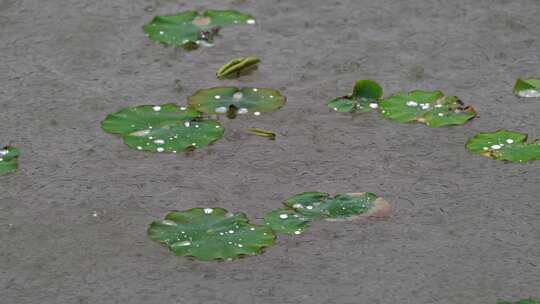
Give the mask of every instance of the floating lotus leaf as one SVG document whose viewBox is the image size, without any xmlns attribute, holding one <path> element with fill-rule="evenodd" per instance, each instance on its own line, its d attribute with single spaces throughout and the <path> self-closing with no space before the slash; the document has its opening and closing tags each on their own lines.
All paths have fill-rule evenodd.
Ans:
<svg viewBox="0 0 540 304">
<path fill-rule="evenodd" d="M 275 111 L 282 107 L 286 102 L 286 98 L 278 91 L 271 89 L 243 87 L 245 88 L 227 87 L 216 87 L 197 91 L 194 95 L 188 97 L 189 106 L 194 108 L 204 113 L 213 114 L 226 114 L 230 118 L 234 118 L 238 114 L 246 114 L 251 113 L 256 116 L 262 113 Z"/>
<path fill-rule="evenodd" d="M 221 208 L 195 208 L 183 211 L 173 211 L 166 215 L 165 220 L 155 221 L 151 224 L 148 232 L 150 239 L 166 245 L 178 256 L 190 256 L 200 260 L 231 259 L 246 255 L 256 255 L 261 253 L 263 248 L 271 246 L 275 238 L 273 231 L 269 228 L 250 224 L 246 215 L 242 213 L 232 214 Z"/>
<path fill-rule="evenodd" d="M 226 64 L 221 67 L 215 75 L 220 79 L 232 76 L 237 76 L 244 72 L 252 69 L 256 67 L 256 66 L 260 61 L 260 59 L 256 57 L 244 57 L 238 58 L 232 60 Z"/>
<path fill-rule="evenodd" d="M 371 216 L 380 217 L 387 215 L 391 210 L 390 204 L 383 199 L 378 197 L 372 193 L 357 193 L 339 194 L 333 197 L 326 193 L 318 192 L 306 192 L 295 195 L 284 202 L 287 207 L 291 208 L 309 218 L 325 218 L 329 220 L 352 220 L 361 217 L 367 217 Z"/>
<path fill-rule="evenodd" d="M 524 97 L 528 98 L 533 97 L 540 97 L 540 79 L 536 79 L 532 78 L 533 79 L 519 79 L 517 80 L 513 90 L 514 94 L 520 97 Z"/>
<path fill-rule="evenodd" d="M 178 106 L 174 104 L 166 104 L 154 106 L 147 105 L 125 108 L 116 113 L 108 115 L 102 123 L 102 127 L 105 132 L 122 135 L 125 143 L 132 148 L 145 151 L 156 152 L 170 152 L 174 153 L 186 150 L 204 147 L 219 139 L 223 136 L 224 130 L 218 122 L 201 118 L 200 113 L 196 110 Z"/>
<path fill-rule="evenodd" d="M 504 301 L 497 302 L 499 303 L 496 304 L 540 304 L 540 299 L 523 299 L 516 302 Z"/>
<path fill-rule="evenodd" d="M 17 159 L 19 155 L 19 152 L 17 148 L 7 146 L 0 150 L 0 175 L 12 172 L 16 170 L 18 166 Z"/>
<path fill-rule="evenodd" d="M 383 95 L 383 89 L 377 82 L 370 80 L 358 80 L 356 83 L 352 94 L 334 99 L 328 103 L 328 107 L 329 107 L 338 112 L 369 112 L 379 107 L 379 102 Z"/>
<path fill-rule="evenodd" d="M 305 231 L 309 226 L 312 220 L 306 216 L 291 209 L 277 209 L 267 214 L 264 219 L 266 225 L 273 230 L 280 233 L 285 234 L 294 234 L 298 235 Z"/>
<path fill-rule="evenodd" d="M 445 97 L 441 91 L 423 91 L 418 90 L 408 93 L 401 93 L 393 95 L 383 100 L 380 104 L 381 115 L 389 119 L 400 123 L 417 122 L 424 123 L 431 127 L 438 127 L 450 125 L 461 125 L 465 123 L 476 116 L 474 108 L 470 106 L 465 106 L 456 96 L 449 96 Z"/>
<path fill-rule="evenodd" d="M 533 160 L 540 160 L 540 139 L 530 144 L 526 143 L 527 138 L 527 134 L 503 130 L 499 130 L 495 132 L 491 132 L 479 133 L 469 140 L 466 146 L 470 152 L 495 159 L 521 163 Z"/>
<path fill-rule="evenodd" d="M 174 45 L 189 47 L 194 47 L 202 41 L 209 43 L 213 41 L 213 37 L 218 33 L 219 29 L 226 26 L 244 24 L 255 24 L 255 20 L 252 16 L 240 13 L 241 12 L 230 10 L 209 10 L 201 14 L 195 11 L 185 11 L 175 15 L 157 16 L 149 23 L 143 26 L 144 33 L 148 34 L 149 38 L 157 42 Z"/>
</svg>

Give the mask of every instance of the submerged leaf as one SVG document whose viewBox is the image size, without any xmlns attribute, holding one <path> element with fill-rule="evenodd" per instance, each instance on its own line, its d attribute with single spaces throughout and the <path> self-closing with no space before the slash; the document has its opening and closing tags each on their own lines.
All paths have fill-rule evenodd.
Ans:
<svg viewBox="0 0 540 304">
<path fill-rule="evenodd" d="M 271 140 L 275 140 L 276 138 L 276 134 L 273 132 L 261 129 L 255 128 L 249 128 L 245 130 L 247 132 L 258 136 L 265 137 Z"/>
<path fill-rule="evenodd" d="M 328 103 L 328 107 L 338 112 L 368 112 L 378 108 L 380 99 L 383 97 L 383 89 L 377 82 L 370 80 L 358 80 L 356 83 L 352 94 L 346 96 L 335 98 Z"/>
<path fill-rule="evenodd" d="M 215 75 L 220 79 L 227 78 L 225 77 L 236 75 L 236 76 L 248 70 L 254 69 L 261 59 L 251 56 L 253 57 L 247 57 L 237 58 L 232 60 L 226 64 L 221 67 Z"/>
<path fill-rule="evenodd" d="M 12 172 L 16 170 L 18 166 L 17 160 L 19 155 L 19 150 L 16 148 L 8 146 L 7 146 L 0 150 L 0 175 Z"/>
<path fill-rule="evenodd" d="M 230 118 L 236 117 L 236 114 L 244 114 L 253 113 L 256 117 L 262 113 L 275 111 L 282 107 L 286 102 L 286 98 L 278 91 L 270 89 L 243 87 L 245 88 L 227 87 L 216 87 L 197 91 L 194 95 L 188 97 L 188 104 L 195 109 L 208 114 L 226 114 Z"/>
<path fill-rule="evenodd" d="M 264 221 L 267 226 L 276 232 L 284 234 L 294 234 L 298 235 L 305 231 L 309 226 L 311 222 L 310 218 L 291 209 L 279 209 L 272 211 L 265 216 Z"/>
<path fill-rule="evenodd" d="M 471 153 L 477 154 L 495 159 L 521 163 L 533 160 L 540 160 L 540 139 L 530 144 L 526 143 L 527 138 L 527 134 L 503 130 L 499 130 L 495 132 L 487 132 L 479 133 L 469 140 L 466 146 Z"/>
<path fill-rule="evenodd" d="M 263 248 L 271 246 L 275 238 L 273 231 L 267 227 L 252 225 L 244 213 L 232 214 L 221 208 L 194 208 L 183 211 L 173 211 L 166 215 L 165 220 L 155 221 L 151 224 L 148 233 L 150 239 L 164 244 L 178 256 L 190 256 L 200 260 L 206 261 L 218 259 L 232 259 L 247 255 L 256 255 L 261 253 Z"/>
<path fill-rule="evenodd" d="M 109 133 L 122 135 L 125 143 L 130 147 L 139 150 L 155 152 L 170 152 L 174 153 L 186 150 L 204 147 L 219 139 L 223 136 L 224 130 L 218 122 L 201 118 L 200 113 L 196 110 L 179 107 L 174 104 L 165 104 L 160 106 L 143 105 L 129 108 L 125 108 L 114 114 L 109 114 L 102 123 L 103 130 Z"/>
<path fill-rule="evenodd" d="M 222 27 L 233 25 L 248 24 L 255 24 L 255 19 L 251 16 L 232 10 L 208 10 L 201 14 L 195 11 L 186 11 L 173 15 L 157 16 L 149 23 L 143 26 L 144 32 L 154 41 L 168 44 L 189 47 L 196 47 L 201 41 L 211 43 L 214 37 Z"/>
<path fill-rule="evenodd" d="M 332 198 L 328 193 L 316 192 L 304 192 L 296 195 L 286 200 L 284 204 L 288 207 L 293 209 L 297 212 L 313 219 L 320 218 L 325 218 L 329 220 L 352 220 L 361 217 L 370 217 L 368 216 L 380 217 L 388 215 L 391 210 L 390 204 L 381 198 L 372 193 L 356 193 L 338 194 Z"/>
<path fill-rule="evenodd" d="M 540 97 L 540 79 L 534 78 L 530 78 L 532 79 L 518 79 L 516 82 L 513 90 L 514 94 L 520 97 L 524 97 L 528 98 L 533 97 Z"/>
<path fill-rule="evenodd" d="M 449 96 L 445 97 L 441 91 L 423 91 L 417 90 L 409 93 L 401 93 L 393 95 L 385 99 L 380 103 L 381 109 L 381 114 L 388 119 L 401 123 L 416 122 L 424 123 L 431 127 L 438 127 L 452 125 L 462 125 L 477 115 L 473 107 L 465 106 L 456 96 Z"/>
</svg>

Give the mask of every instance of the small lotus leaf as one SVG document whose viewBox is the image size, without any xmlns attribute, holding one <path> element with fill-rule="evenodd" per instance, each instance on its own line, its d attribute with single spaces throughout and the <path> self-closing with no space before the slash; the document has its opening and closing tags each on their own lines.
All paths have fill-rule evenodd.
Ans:
<svg viewBox="0 0 540 304">
<path fill-rule="evenodd" d="M 530 78 L 532 79 L 518 79 L 516 82 L 513 90 L 514 94 L 520 97 L 524 97 L 528 98 L 533 97 L 540 97 L 540 79 L 534 78 Z"/>
<path fill-rule="evenodd" d="M 310 218 L 291 209 L 277 209 L 267 214 L 264 219 L 266 225 L 273 230 L 280 233 L 285 234 L 294 234 L 298 235 L 305 231 L 309 226 L 311 222 Z"/>
<path fill-rule="evenodd" d="M 244 213 L 232 214 L 221 208 L 194 208 L 183 211 L 173 211 L 166 215 L 165 220 L 154 221 L 150 226 L 148 233 L 150 239 L 166 245 L 178 256 L 190 256 L 200 260 L 206 261 L 220 259 L 232 259 L 247 255 L 256 255 L 261 253 L 263 248 L 271 246 L 275 238 L 273 231 L 268 227 L 252 225 Z"/>
<path fill-rule="evenodd" d="M 306 192 L 295 195 L 284 202 L 287 207 L 292 208 L 297 212 L 302 214 L 310 218 L 325 218 L 329 220 L 352 220 L 361 217 L 374 216 L 378 217 L 387 215 L 391 210 L 390 204 L 383 199 L 378 197 L 372 193 L 355 193 L 339 194 L 333 197 L 326 193 L 318 192 Z"/>
<path fill-rule="evenodd" d="M 416 122 L 424 123 L 431 127 L 438 127 L 452 125 L 462 125 L 477 115 L 473 107 L 465 106 L 456 96 L 449 96 L 445 97 L 441 91 L 423 91 L 417 90 L 407 93 L 401 93 L 393 95 L 383 100 L 380 104 L 381 114 L 388 119 L 401 123 Z"/>
<path fill-rule="evenodd" d="M 196 110 L 178 106 L 174 104 L 166 104 L 159 106 L 144 105 L 129 108 L 125 108 L 114 114 L 109 114 L 102 123 L 102 127 L 105 132 L 122 135 L 125 143 L 130 147 L 135 149 L 154 152 L 170 152 L 174 153 L 186 150 L 204 147 L 219 139 L 223 136 L 224 130 L 218 122 L 201 118 L 200 113 Z"/>
<path fill-rule="evenodd" d="M 239 11 L 227 10 L 222 11 L 216 10 L 208 10 L 201 15 L 195 11 L 186 11 L 173 15 L 157 16 L 149 23 L 143 27 L 144 32 L 154 41 L 168 44 L 189 47 L 194 47 L 201 42 L 211 42 L 221 27 L 240 24 L 255 24 L 255 20 L 252 16 L 240 13 Z"/>
<path fill-rule="evenodd" d="M 500 301 L 496 304 L 540 304 L 540 299 L 534 299 L 530 298 L 532 299 L 523 299 L 516 302 L 506 301 Z"/>
<path fill-rule="evenodd" d="M 244 114 L 253 113 L 256 117 L 262 113 L 275 111 L 282 107 L 286 102 L 286 98 L 278 91 L 272 89 L 243 87 L 245 88 L 227 87 L 216 87 L 197 91 L 194 95 L 188 97 L 188 104 L 192 107 L 204 113 L 211 114 L 226 114 L 230 118 L 234 118 L 238 114 Z"/>
<path fill-rule="evenodd" d="M 346 96 L 335 98 L 328 103 L 328 107 L 338 112 L 369 112 L 379 107 L 379 102 L 383 95 L 383 89 L 377 82 L 370 80 L 358 80 L 356 83 L 352 94 Z"/>
<path fill-rule="evenodd" d="M 256 66 L 260 61 L 260 59 L 256 57 L 244 57 L 238 58 L 232 60 L 226 64 L 221 67 L 215 75 L 220 79 L 222 79 L 231 76 L 236 76 L 240 74 L 245 71 L 250 70 L 256 67 Z"/>
<path fill-rule="evenodd" d="M 18 166 L 17 160 L 19 155 L 19 150 L 16 148 L 7 146 L 0 150 L 0 175 L 12 172 L 16 170 Z"/>
<path fill-rule="evenodd" d="M 530 144 L 526 143 L 527 138 L 527 134 L 503 130 L 499 130 L 495 132 L 491 132 L 479 133 L 469 140 L 466 146 L 471 153 L 478 154 L 495 159 L 521 163 L 533 160 L 540 160 L 540 139 Z"/>
</svg>

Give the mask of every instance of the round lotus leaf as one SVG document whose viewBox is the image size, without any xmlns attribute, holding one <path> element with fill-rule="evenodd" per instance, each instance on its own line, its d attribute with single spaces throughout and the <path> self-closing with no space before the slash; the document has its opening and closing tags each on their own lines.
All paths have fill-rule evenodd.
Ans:
<svg viewBox="0 0 540 304">
<path fill-rule="evenodd" d="M 520 97 L 530 98 L 531 97 L 540 97 L 540 79 L 532 78 L 530 79 L 518 79 L 516 82 L 513 90 L 514 94 Z"/>
<path fill-rule="evenodd" d="M 452 125 L 462 125 L 477 115 L 473 107 L 465 106 L 456 96 L 449 96 L 445 97 L 441 91 L 423 91 L 417 90 L 407 93 L 401 93 L 393 95 L 381 101 L 380 106 L 381 114 L 390 120 L 402 123 L 415 122 L 424 123 L 431 127 L 438 127 Z"/>
<path fill-rule="evenodd" d="M 174 211 L 167 214 L 164 220 L 154 221 L 150 226 L 148 233 L 150 239 L 164 244 L 178 256 L 187 256 L 206 261 L 218 259 L 232 259 L 247 255 L 256 255 L 261 253 L 263 248 L 271 246 L 276 236 L 269 227 L 252 225 L 244 213 L 232 214 L 221 208 L 195 208 L 184 211 Z"/>
<path fill-rule="evenodd" d="M 189 106 L 204 113 L 211 114 L 226 114 L 230 118 L 234 118 L 237 114 L 241 115 L 250 113 L 257 116 L 263 113 L 276 111 L 285 104 L 286 99 L 279 91 L 271 89 L 245 87 L 241 88 L 231 87 L 216 87 L 197 91 L 194 95 L 188 97 L 188 102 Z"/>
<path fill-rule="evenodd" d="M 360 217 L 366 217 L 371 216 L 380 217 L 388 215 L 391 210 L 390 204 L 383 199 L 378 197 L 372 193 L 356 193 L 338 194 L 332 198 L 327 193 L 316 192 L 306 192 L 294 196 L 286 200 L 284 203 L 287 207 L 293 208 L 296 212 L 303 214 L 310 218 L 325 218 L 329 220 L 353 220 Z"/>
<path fill-rule="evenodd" d="M 168 152 L 172 153 L 204 147 L 221 138 L 224 132 L 223 128 L 217 121 L 204 119 L 200 115 L 198 111 L 184 107 L 179 107 L 174 104 L 166 104 L 162 105 L 147 105 L 125 108 L 114 114 L 109 114 L 102 123 L 102 127 L 105 132 L 122 135 L 125 143 L 130 147 L 134 149 L 153 152 Z"/>
<path fill-rule="evenodd" d="M 19 150 L 16 148 L 7 146 L 0 150 L 0 175 L 12 172 L 16 170 L 18 166 L 17 160 L 19 155 Z"/>
<path fill-rule="evenodd" d="M 174 45 L 189 47 L 194 47 L 201 42 L 211 42 L 221 27 L 240 24 L 255 24 L 255 20 L 252 16 L 240 13 L 241 12 L 230 10 L 209 10 L 201 14 L 195 11 L 186 11 L 173 15 L 157 16 L 149 23 L 143 26 L 144 32 L 153 40 L 157 42 Z"/>
<path fill-rule="evenodd" d="M 491 132 L 479 133 L 469 140 L 466 146 L 471 153 L 477 154 L 495 159 L 521 163 L 533 160 L 540 160 L 540 139 L 530 144 L 526 143 L 527 135 L 522 133 L 503 130 L 499 130 L 495 132 Z"/>
<path fill-rule="evenodd" d="M 358 80 L 355 85 L 352 94 L 346 96 L 335 98 L 328 103 L 328 107 L 338 112 L 369 112 L 379 107 L 379 102 L 383 95 L 383 89 L 377 82 L 370 80 Z"/>
<path fill-rule="evenodd" d="M 260 61 L 260 59 L 252 56 L 253 57 L 243 57 L 234 59 L 229 62 L 221 67 L 216 74 L 217 78 L 222 79 L 232 76 L 237 76 L 247 71 L 255 68 Z"/>
<path fill-rule="evenodd" d="M 309 226 L 311 222 L 310 218 L 291 209 L 277 209 L 267 214 L 264 219 L 265 224 L 274 231 L 284 234 L 294 234 L 298 235 L 304 232 Z"/>
</svg>

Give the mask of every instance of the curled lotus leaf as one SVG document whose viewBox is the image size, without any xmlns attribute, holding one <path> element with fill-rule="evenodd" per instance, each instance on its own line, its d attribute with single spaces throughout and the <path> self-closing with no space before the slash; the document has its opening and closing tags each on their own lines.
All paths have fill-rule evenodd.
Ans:
<svg viewBox="0 0 540 304">
<path fill-rule="evenodd" d="M 154 152 L 167 152 L 172 153 L 204 147 L 221 138 L 224 132 L 223 128 L 217 121 L 205 119 L 201 117 L 201 113 L 195 110 L 184 107 L 180 107 L 174 104 L 166 104 L 162 105 L 147 105 L 125 108 L 113 114 L 109 114 L 101 124 L 104 131 L 123 136 L 124 142 L 131 148 L 139 150 Z"/>
<path fill-rule="evenodd" d="M 244 213 L 233 214 L 222 208 L 194 208 L 183 211 L 174 211 L 167 214 L 164 220 L 154 221 L 150 226 L 148 232 L 149 238 L 165 245 L 178 256 L 190 256 L 202 261 L 233 259 L 243 256 L 260 254 L 264 248 L 272 245 L 276 236 L 270 228 L 263 226 L 252 225 Z"/>
<path fill-rule="evenodd" d="M 12 172 L 18 169 L 18 164 L 17 160 L 19 155 L 19 151 L 18 149 L 14 147 L 7 146 L 2 149 L 0 149 L 0 175 Z"/>
<path fill-rule="evenodd" d="M 527 134 L 504 130 L 498 130 L 495 132 L 482 132 L 477 134 L 467 142 L 466 148 L 472 153 L 499 160 L 521 163 L 528 162 L 534 160 L 540 160 L 540 139 L 532 143 L 527 143 Z"/>
<path fill-rule="evenodd" d="M 275 140 L 276 139 L 276 135 L 274 132 L 258 128 L 249 128 L 245 130 L 248 133 L 258 136 L 267 138 L 271 140 Z"/>
<path fill-rule="evenodd" d="M 391 211 L 391 207 L 389 203 L 383 199 L 372 193 L 354 193 L 338 194 L 333 197 L 326 193 L 318 192 L 304 192 L 287 199 L 284 203 L 287 207 L 294 209 L 297 212 L 313 219 L 322 218 L 329 220 L 352 220 L 363 217 L 383 217 L 388 215 Z"/>
<path fill-rule="evenodd" d="M 189 106 L 204 113 L 211 114 L 226 114 L 230 118 L 234 118 L 238 115 L 251 113 L 256 116 L 268 112 L 273 112 L 281 108 L 285 104 L 286 99 L 279 91 L 271 89 L 245 87 L 241 88 L 231 87 L 216 87 L 212 88 L 199 90 L 193 95 L 187 98 Z"/>
<path fill-rule="evenodd" d="M 219 79 L 223 79 L 232 76 L 237 76 L 247 71 L 254 69 L 260 61 L 260 59 L 256 57 L 250 56 L 252 57 L 243 57 L 234 59 L 224 65 L 217 71 L 216 75 Z"/>
<path fill-rule="evenodd" d="M 446 96 L 440 91 L 425 91 L 417 90 L 407 93 L 401 93 L 393 95 L 381 101 L 380 106 L 381 115 L 393 121 L 401 123 L 418 122 L 423 123 L 431 127 L 437 127 L 453 125 L 462 125 L 477 115 L 473 107 L 467 106 L 455 96 Z"/>
<path fill-rule="evenodd" d="M 532 78 L 530 79 L 518 79 L 516 82 L 513 90 L 514 94 L 520 97 L 530 98 L 533 97 L 540 97 L 540 79 L 538 78 Z"/>
<path fill-rule="evenodd" d="M 249 24 L 255 24 L 256 22 L 252 16 L 233 10 L 208 10 L 201 14 L 196 11 L 186 11 L 173 15 L 156 16 L 150 23 L 144 25 L 143 29 L 146 34 L 154 41 L 167 44 L 187 47 L 191 48 L 196 46 L 202 42 L 211 43 L 214 37 L 222 27 L 234 25 Z"/>
<path fill-rule="evenodd" d="M 369 112 L 379 107 L 379 102 L 383 95 L 383 89 L 377 82 L 370 80 L 358 80 L 355 85 L 352 94 L 346 96 L 335 98 L 328 103 L 328 107 L 338 112 L 356 112 L 360 113 Z"/>
<path fill-rule="evenodd" d="M 291 209 L 286 209 L 282 208 L 270 212 L 265 216 L 264 221 L 267 227 L 271 228 L 273 231 L 284 234 L 293 234 L 298 235 L 304 232 L 309 226 L 311 222 L 311 218 L 308 217 Z"/>
</svg>

